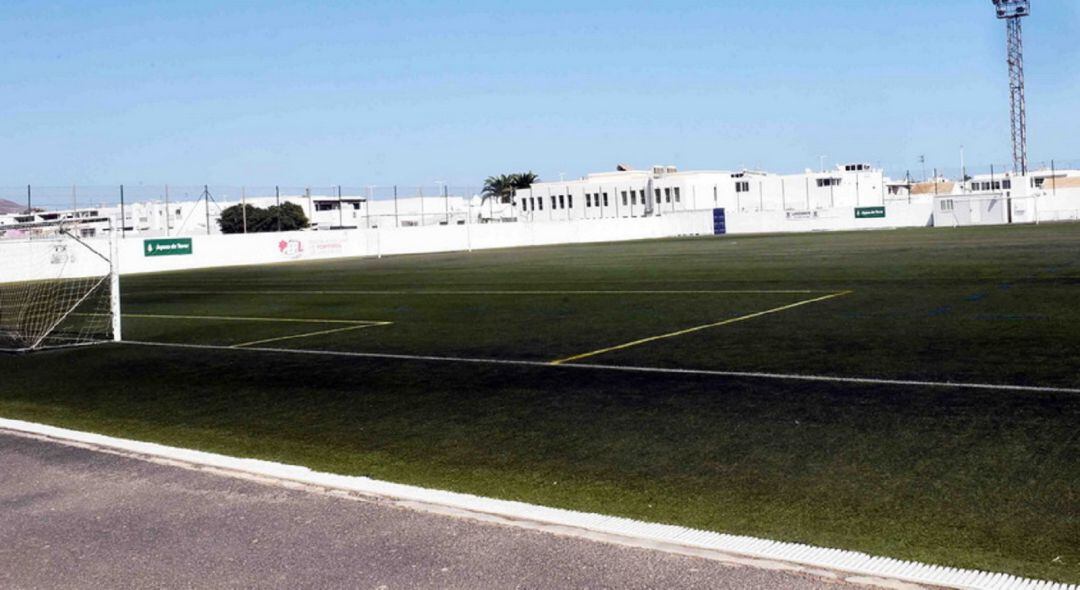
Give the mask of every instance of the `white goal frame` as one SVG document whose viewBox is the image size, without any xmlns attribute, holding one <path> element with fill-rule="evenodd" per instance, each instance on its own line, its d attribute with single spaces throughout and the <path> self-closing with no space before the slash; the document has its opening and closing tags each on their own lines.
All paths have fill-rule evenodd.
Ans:
<svg viewBox="0 0 1080 590">
<path fill-rule="evenodd" d="M 45 327 L 20 345 L 5 346 L 0 340 L 0 353 L 27 353 L 36 351 L 122 341 L 122 317 L 121 310 L 119 233 L 111 220 L 97 219 L 67 219 L 0 225 L 0 254 L 5 245 L 23 246 L 32 254 L 36 245 L 49 244 L 60 246 L 54 251 L 63 252 L 66 260 L 67 248 L 74 245 L 81 254 L 99 259 L 107 265 L 107 271 L 89 276 L 100 279 L 92 283 L 88 281 L 80 294 L 72 295 L 64 309 L 54 311 L 46 320 Z M 50 342 L 50 337 L 54 337 L 57 329 L 74 315 L 79 306 L 91 299 L 105 285 L 108 289 L 108 337 L 95 337 L 75 338 L 69 343 Z M 74 279 L 62 276 L 65 264 L 59 270 L 60 276 L 36 274 L 31 278 L 15 275 L 14 285 L 22 281 L 61 281 Z M 105 240 L 96 237 L 91 240 L 79 235 L 79 228 L 90 227 L 103 232 Z M 4 269 L 4 261 L 0 260 L 0 295 L 4 286 L 5 273 L 16 266 L 9 261 L 9 269 Z M 14 232 L 27 235 L 13 238 L 2 236 Z M 11 341 L 18 342 L 18 334 L 14 334 Z M 99 316 L 103 314 L 79 314 Z"/>
</svg>

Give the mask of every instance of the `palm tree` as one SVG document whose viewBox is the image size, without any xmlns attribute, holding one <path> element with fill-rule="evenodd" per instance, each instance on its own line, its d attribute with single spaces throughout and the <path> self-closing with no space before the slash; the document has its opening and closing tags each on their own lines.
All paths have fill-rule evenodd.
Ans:
<svg viewBox="0 0 1080 590">
<path fill-rule="evenodd" d="M 539 181 L 539 176 L 530 170 L 524 173 L 503 174 L 498 176 L 490 176 L 485 181 L 482 196 L 483 200 L 497 199 L 502 203 L 513 203 L 513 198 L 516 190 L 527 189 L 533 184 Z"/>
<path fill-rule="evenodd" d="M 530 171 L 523 173 L 504 174 L 497 176 L 489 176 L 485 181 L 481 195 L 482 199 L 481 208 L 486 201 L 491 203 L 489 216 L 494 217 L 493 205 L 496 199 L 503 204 L 515 205 L 514 198 L 516 190 L 527 189 L 534 183 L 539 181 L 539 176 Z"/>
<path fill-rule="evenodd" d="M 486 202 L 490 199 L 497 199 L 504 202 L 512 198 L 515 188 L 513 179 L 515 175 L 509 175 L 504 174 L 497 176 L 490 176 L 485 180 L 482 192 L 482 202 Z"/>
<path fill-rule="evenodd" d="M 514 189 L 519 190 L 530 188 L 532 184 L 539 182 L 540 178 L 536 173 L 529 171 L 529 172 L 513 174 L 510 176 Z"/>
</svg>

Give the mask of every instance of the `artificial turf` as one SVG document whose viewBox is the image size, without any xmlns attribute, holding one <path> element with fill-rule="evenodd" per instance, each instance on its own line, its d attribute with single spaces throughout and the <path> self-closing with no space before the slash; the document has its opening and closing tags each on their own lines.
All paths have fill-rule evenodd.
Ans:
<svg viewBox="0 0 1080 590">
<path fill-rule="evenodd" d="M 0 415 L 427 486 L 912 559 L 1080 582 L 1080 394 L 808 382 L 669 374 L 633 374 L 567 367 L 529 367 L 311 356 L 243 350 L 197 350 L 112 346 L 0 358 Z M 851 294 L 753 319 L 591 357 L 588 363 L 1052 386 L 1080 389 L 1080 225 L 1039 226 L 671 240 L 304 263 L 124 277 L 125 310 L 132 314 L 380 320 L 393 324 L 267 344 L 274 347 L 513 359 L 548 360 L 782 306 L 821 294 L 850 290 Z M 332 327 L 134 317 L 127 319 L 126 336 L 137 340 L 229 344 Z M 760 291 L 756 293 L 691 293 L 687 291 Z"/>
</svg>

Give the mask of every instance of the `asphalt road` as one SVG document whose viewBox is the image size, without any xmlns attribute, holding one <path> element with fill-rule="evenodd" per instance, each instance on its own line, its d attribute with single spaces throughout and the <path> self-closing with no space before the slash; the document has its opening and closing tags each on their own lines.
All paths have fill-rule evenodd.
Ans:
<svg viewBox="0 0 1080 590">
<path fill-rule="evenodd" d="M 23 437 L 0 431 L 0 587 L 7 588 L 358 588 L 833 588 L 846 586 L 803 574 L 736 566 L 714 561 L 405 509 L 384 503 L 302 491 Z"/>
</svg>

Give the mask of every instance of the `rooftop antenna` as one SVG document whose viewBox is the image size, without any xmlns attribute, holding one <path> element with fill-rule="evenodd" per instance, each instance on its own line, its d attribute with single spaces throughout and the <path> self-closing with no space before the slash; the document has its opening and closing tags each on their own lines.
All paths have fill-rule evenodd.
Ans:
<svg viewBox="0 0 1080 590">
<path fill-rule="evenodd" d="M 1030 14 L 1030 0 L 992 0 L 995 6 L 997 18 L 1007 22 L 1007 58 L 1009 73 L 1011 108 L 1011 126 L 1014 172 L 1026 176 L 1028 167 L 1027 152 L 1026 107 L 1023 61 L 1023 48 L 1021 19 Z"/>
</svg>

